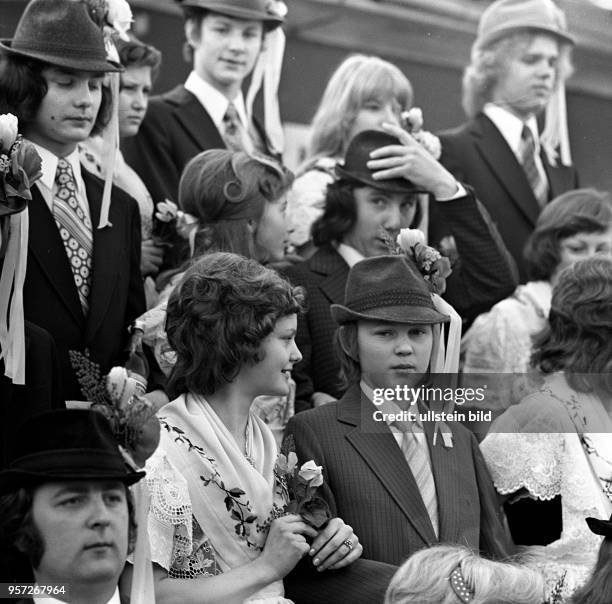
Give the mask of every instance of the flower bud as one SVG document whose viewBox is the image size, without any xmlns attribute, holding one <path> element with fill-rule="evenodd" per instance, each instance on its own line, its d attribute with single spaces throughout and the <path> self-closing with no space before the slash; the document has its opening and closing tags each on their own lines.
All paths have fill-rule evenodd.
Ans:
<svg viewBox="0 0 612 604">
<path fill-rule="evenodd" d="M 317 466 L 313 460 L 310 460 L 302 465 L 298 473 L 300 477 L 304 480 L 309 483 L 309 486 L 317 487 L 323 485 L 322 466 Z"/>
</svg>

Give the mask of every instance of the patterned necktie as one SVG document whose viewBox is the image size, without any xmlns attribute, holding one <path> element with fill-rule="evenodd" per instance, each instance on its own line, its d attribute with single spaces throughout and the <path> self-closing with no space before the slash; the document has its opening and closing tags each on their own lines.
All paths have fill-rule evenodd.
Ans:
<svg viewBox="0 0 612 604">
<path fill-rule="evenodd" d="M 520 147 L 519 152 L 522 159 L 522 165 L 526 176 L 540 207 L 546 205 L 548 197 L 548 185 L 546 181 L 539 172 L 535 159 L 535 143 L 531 129 L 525 125 L 522 130 Z"/>
<path fill-rule="evenodd" d="M 75 285 L 78 291 L 83 313 L 86 317 L 89 309 L 88 302 L 91 282 L 93 242 L 91 222 L 77 202 L 75 181 L 71 165 L 63 158 L 59 158 L 55 179 L 57 190 L 53 202 L 53 215 L 59 230 L 73 274 Z"/>
<path fill-rule="evenodd" d="M 436 489 L 428 453 L 426 449 L 427 445 L 423 431 L 417 424 L 409 422 L 394 422 L 394 426 L 402 433 L 401 448 L 403 454 L 408 463 L 420 492 L 422 499 L 431 521 L 436 537 L 439 535 L 439 522 Z"/>
<path fill-rule="evenodd" d="M 230 102 L 223 118 L 224 130 L 223 138 L 228 148 L 232 151 L 244 151 L 248 153 L 252 152 L 254 148 L 249 136 L 245 130 L 241 122 L 235 106 Z"/>
</svg>

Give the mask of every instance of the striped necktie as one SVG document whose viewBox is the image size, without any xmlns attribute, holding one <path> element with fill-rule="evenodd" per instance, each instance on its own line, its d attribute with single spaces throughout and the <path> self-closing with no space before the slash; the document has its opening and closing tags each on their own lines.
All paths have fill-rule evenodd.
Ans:
<svg viewBox="0 0 612 604">
<path fill-rule="evenodd" d="M 53 215 L 60 233 L 70 265 L 84 315 L 88 315 L 92 268 L 93 239 L 91 222 L 78 203 L 76 195 L 76 186 L 72 166 L 63 158 L 59 158 L 55 179 L 57 189 L 53 201 Z"/>
<path fill-rule="evenodd" d="M 526 176 L 540 207 L 542 207 L 547 203 L 548 197 L 548 185 L 538 169 L 535 158 L 536 151 L 534 139 L 531 129 L 525 125 L 522 130 L 520 147 L 519 152 L 522 159 L 522 165 Z"/>
<path fill-rule="evenodd" d="M 248 133 L 243 126 L 235 106 L 230 101 L 223 119 L 224 129 L 223 138 L 228 148 L 232 151 L 244 151 L 248 153 L 252 153 L 254 149 L 254 145 L 250 138 Z"/>
<path fill-rule="evenodd" d="M 394 422 L 394 426 L 402 433 L 401 449 L 410 468 L 421 495 L 422 500 L 429 515 L 436 537 L 439 537 L 439 521 L 436 489 L 427 449 L 426 437 L 421 427 L 413 422 Z"/>
</svg>

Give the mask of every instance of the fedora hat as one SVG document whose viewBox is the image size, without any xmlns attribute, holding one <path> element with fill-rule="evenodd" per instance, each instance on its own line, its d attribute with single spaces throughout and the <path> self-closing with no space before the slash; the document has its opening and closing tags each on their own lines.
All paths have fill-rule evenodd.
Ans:
<svg viewBox="0 0 612 604">
<path fill-rule="evenodd" d="M 12 449 L 9 453 L 6 469 L 0 472 L 0 494 L 5 494 L 21 487 L 30 486 L 52 481 L 83 480 L 118 480 L 129 486 L 141 479 L 146 473 L 129 471 L 119 450 L 107 419 L 100 412 L 78 409 L 63 409 L 41 413 L 26 420 L 18 430 Z"/>
<path fill-rule="evenodd" d="M 404 178 L 399 178 L 376 180 L 372 177 L 373 171 L 367 167 L 367 162 L 371 159 L 370 153 L 376 149 L 389 145 L 401 145 L 402 143 L 395 137 L 382 131 L 366 130 L 356 135 L 350 142 L 342 165 L 337 164 L 335 170 L 338 178 L 392 193 L 426 193 L 428 192 Z"/>
<path fill-rule="evenodd" d="M 435 324 L 449 321 L 450 317 L 439 312 L 435 309 L 430 292 L 423 277 L 414 264 L 406 257 L 402 255 L 369 257 L 357 263 L 350 270 L 346 284 L 344 305 L 335 304 L 331 305 L 331 315 L 339 325 L 358 320 L 377 320 L 413 324 Z"/>
<path fill-rule="evenodd" d="M 25 9 L 12 39 L 0 42 L 0 48 L 6 53 L 36 59 L 49 64 L 70 69 L 95 72 L 116 72 L 124 70 L 120 65 L 108 60 L 102 31 L 91 18 L 85 3 L 72 0 L 31 0 Z"/>
<path fill-rule="evenodd" d="M 589 517 L 585 519 L 590 530 L 595 534 L 603 536 L 607 538 L 612 538 L 612 517 L 608 520 L 602 520 L 597 518 Z"/>
<path fill-rule="evenodd" d="M 262 21 L 265 27 L 268 31 L 276 28 L 284 22 L 284 17 L 274 11 L 273 7 L 275 3 L 268 0 L 184 0 L 180 3 L 182 7 L 199 8 L 231 17 L 248 20 L 255 20 Z"/>
<path fill-rule="evenodd" d="M 498 0 L 487 7 L 480 17 L 475 45 L 481 48 L 502 37 L 523 29 L 529 29 L 553 35 L 564 43 L 574 44 L 574 39 L 569 35 L 565 13 L 551 0 Z"/>
</svg>

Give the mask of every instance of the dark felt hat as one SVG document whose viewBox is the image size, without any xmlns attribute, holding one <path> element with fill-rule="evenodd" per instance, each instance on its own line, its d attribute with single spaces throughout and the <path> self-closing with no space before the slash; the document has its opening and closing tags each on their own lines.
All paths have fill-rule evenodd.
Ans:
<svg viewBox="0 0 612 604">
<path fill-rule="evenodd" d="M 19 429 L 13 450 L 9 452 L 6 468 L 0 472 L 0 494 L 5 494 L 18 488 L 53 481 L 82 480 L 118 480 L 127 485 L 135 483 L 144 476 L 145 472 L 133 472 L 127 467 L 112 433 L 108 420 L 99 412 L 89 410 L 63 409 L 41 413 L 26 420 Z"/>
<path fill-rule="evenodd" d="M 343 179 L 392 193 L 427 193 L 427 191 L 419 187 L 405 178 L 400 178 L 376 180 L 372 177 L 373 171 L 367 167 L 367 162 L 371 159 L 370 153 L 379 148 L 390 145 L 401 145 L 402 143 L 395 137 L 382 131 L 366 130 L 356 135 L 350 142 L 342 165 L 338 164 L 335 169 L 337 177 Z"/>
<path fill-rule="evenodd" d="M 346 286 L 344 305 L 334 304 L 330 307 L 332 316 L 339 325 L 358 320 L 377 320 L 413 324 L 435 324 L 449 321 L 450 317 L 435 310 L 431 295 L 422 275 L 407 257 L 400 255 L 381 256 L 364 259 L 353 266 L 349 273 Z"/>
<path fill-rule="evenodd" d="M 57 66 L 70 69 L 94 72 L 114 72 L 124 70 L 121 66 L 108 60 L 102 31 L 91 18 L 85 3 L 72 0 L 32 0 L 27 6 L 18 24 L 13 39 L 0 42 L 0 49 L 7 53 L 35 59 Z"/>
<path fill-rule="evenodd" d="M 610 520 L 603 520 L 591 517 L 585 519 L 588 525 L 590 530 L 594 533 L 608 538 L 612 538 L 612 515 Z"/>
<path fill-rule="evenodd" d="M 182 7 L 199 8 L 231 17 L 248 20 L 255 20 L 262 21 L 265 27 L 268 31 L 274 29 L 284 22 L 284 17 L 276 13 L 273 9 L 274 3 L 269 0 L 184 0 L 180 3 Z"/>
</svg>

